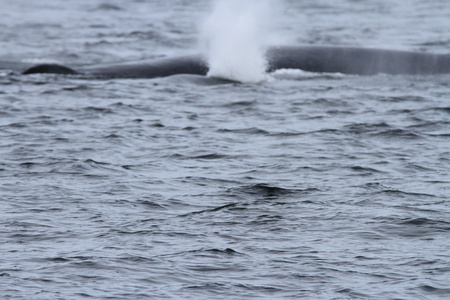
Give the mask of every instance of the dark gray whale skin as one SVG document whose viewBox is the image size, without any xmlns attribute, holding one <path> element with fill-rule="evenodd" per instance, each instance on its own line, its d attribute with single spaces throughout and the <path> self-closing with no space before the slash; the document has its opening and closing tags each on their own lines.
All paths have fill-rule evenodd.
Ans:
<svg viewBox="0 0 450 300">
<path fill-rule="evenodd" d="M 390 74 L 431 74 L 450 73 L 450 55 L 442 55 L 415 52 L 349 47 L 314 46 L 275 46 L 268 49 L 266 53 L 268 65 L 266 70 L 270 72 L 280 69 L 299 69 L 312 72 L 336 72 L 345 74 L 372 75 L 381 73 Z M 192 55 L 170 58 L 156 59 L 131 63 L 111 64 L 84 66 L 72 68 L 56 64 L 42 64 L 31 66 L 25 69 L 22 63 L 23 74 L 45 73 L 64 74 L 80 74 L 96 78 L 148 78 L 163 77 L 180 74 L 207 75 L 208 67 L 206 60 L 200 55 Z"/>
<path fill-rule="evenodd" d="M 443 55 L 413 52 L 364 48 L 342 47 L 326 47 L 314 46 L 308 47 L 285 46 L 270 48 L 267 53 L 269 64 L 268 71 L 285 68 L 296 69 L 313 72 L 336 72 L 346 74 L 369 75 L 373 75 L 382 73 L 387 74 L 429 74 L 450 73 L 450 55 Z"/>
<path fill-rule="evenodd" d="M 22 74 L 48 73 L 59 74 L 75 74 L 84 75 L 95 78 L 150 78 L 165 77 L 173 75 L 183 74 L 206 75 L 209 69 L 204 59 L 199 55 L 192 55 L 170 58 L 164 58 L 127 63 L 109 64 L 94 65 L 71 68 L 56 64 L 39 64 L 25 69 Z"/>
</svg>

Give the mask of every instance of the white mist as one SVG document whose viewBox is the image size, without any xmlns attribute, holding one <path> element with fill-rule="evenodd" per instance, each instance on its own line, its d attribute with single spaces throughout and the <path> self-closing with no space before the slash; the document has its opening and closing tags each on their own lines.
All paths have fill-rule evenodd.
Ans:
<svg viewBox="0 0 450 300">
<path fill-rule="evenodd" d="M 210 70 L 208 76 L 228 79 L 243 82 L 259 82 L 266 79 L 266 72 L 267 62 L 265 56 L 266 48 L 270 38 L 271 6 L 271 0 L 216 0 L 211 14 L 204 23 L 201 33 L 200 40 L 200 44 L 208 62 Z"/>
</svg>

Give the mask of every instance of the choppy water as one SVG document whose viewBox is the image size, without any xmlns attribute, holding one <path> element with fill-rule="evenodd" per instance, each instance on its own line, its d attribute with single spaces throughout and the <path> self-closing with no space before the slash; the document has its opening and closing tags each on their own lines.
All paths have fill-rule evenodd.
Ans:
<svg viewBox="0 0 450 300">
<path fill-rule="evenodd" d="M 200 299 L 296 298 L 311 299 L 448 299 L 450 295 L 450 206 L 450 75 L 428 76 L 350 76 L 280 71 L 264 83 L 211 85 L 179 77 L 148 80 L 94 80 L 48 75 L 21 76 L 13 73 L 0 74 L 0 297 L 4 299 L 138 299 L 161 298 Z M 122 61 L 185 53 L 195 48 L 198 18 L 207 14 L 207 1 L 56 1 L 3 0 L 0 15 L 1 60 L 54 60 L 72 63 Z M 360 45 L 448 53 L 450 4 L 445 1 L 341 1 L 287 1 L 278 31 L 294 43 Z"/>
</svg>

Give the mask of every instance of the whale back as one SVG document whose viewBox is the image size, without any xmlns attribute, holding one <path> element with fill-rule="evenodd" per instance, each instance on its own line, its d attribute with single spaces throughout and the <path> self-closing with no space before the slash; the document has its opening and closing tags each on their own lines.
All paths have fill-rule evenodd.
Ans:
<svg viewBox="0 0 450 300">
<path fill-rule="evenodd" d="M 102 65 L 97 65 L 89 66 L 79 69 L 84 73 L 91 75 L 100 77 L 119 78 L 148 78 L 163 77 L 180 74 L 206 75 L 208 71 L 208 67 L 206 61 L 199 55 L 193 55 L 171 58 L 165 58 L 129 63 Z"/>
<path fill-rule="evenodd" d="M 373 75 L 381 73 L 390 74 L 427 74 L 446 73 L 450 72 L 450 56 L 414 52 L 364 48 L 330 47 L 302 47 L 289 46 L 270 48 L 267 53 L 269 65 L 268 70 L 273 71 L 279 69 L 299 69 L 312 72 L 336 72 L 346 74 L 369 75 Z"/>
<path fill-rule="evenodd" d="M 266 53 L 268 64 L 267 71 L 273 71 L 279 69 L 299 69 L 312 72 L 323 72 L 364 75 L 372 75 L 381 73 L 390 74 L 427 74 L 450 73 L 450 55 L 441 55 L 413 52 L 363 48 L 315 46 L 279 46 L 269 48 Z M 23 74 L 45 73 L 64 74 L 81 74 L 94 77 L 105 78 L 148 78 L 163 77 L 180 74 L 204 75 L 208 74 L 208 62 L 200 55 L 191 55 L 172 58 L 164 58 L 130 63 L 108 64 L 79 67 L 75 69 L 57 64 L 41 64 L 33 66 L 9 63 L 11 69 L 24 70 Z"/>
<path fill-rule="evenodd" d="M 427 74 L 446 73 L 450 72 L 450 56 L 414 52 L 364 48 L 330 47 L 309 47 L 286 46 L 282 47 L 275 47 L 268 50 L 267 55 L 269 64 L 268 71 L 285 68 L 290 69 L 300 69 L 305 71 L 318 72 L 337 72 L 346 74 L 373 75 L 381 73 L 390 74 Z"/>
<path fill-rule="evenodd" d="M 78 72 L 68 67 L 62 65 L 56 64 L 40 64 L 31 67 L 23 71 L 22 74 L 31 74 L 42 73 L 61 74 L 78 74 Z"/>
</svg>

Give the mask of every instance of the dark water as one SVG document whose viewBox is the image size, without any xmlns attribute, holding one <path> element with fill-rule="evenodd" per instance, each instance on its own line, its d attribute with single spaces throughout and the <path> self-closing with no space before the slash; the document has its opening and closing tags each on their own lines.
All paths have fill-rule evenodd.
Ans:
<svg viewBox="0 0 450 300">
<path fill-rule="evenodd" d="M 3 71 L 0 78 L 0 299 L 139 299 L 162 298 L 197 299 L 299 298 L 308 299 L 450 299 L 450 204 L 450 75 L 428 76 L 350 76 L 280 71 L 264 83 L 211 85 L 201 79 L 179 77 L 148 80 L 94 80 L 48 75 L 21 76 Z M 39 2 L 4 0 L 0 20 L 1 59 L 54 60 L 73 63 L 130 60 L 182 53 L 194 49 L 198 17 L 207 12 L 207 1 L 66 1 L 48 0 Z M 425 4 L 420 1 L 327 1 L 286 1 L 284 16 L 279 25 L 280 34 L 296 43 L 362 45 L 433 52 L 447 52 L 450 5 L 445 0 Z"/>
</svg>

